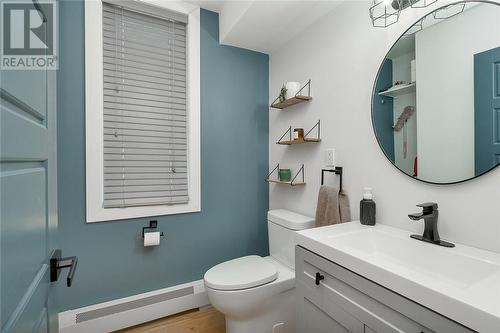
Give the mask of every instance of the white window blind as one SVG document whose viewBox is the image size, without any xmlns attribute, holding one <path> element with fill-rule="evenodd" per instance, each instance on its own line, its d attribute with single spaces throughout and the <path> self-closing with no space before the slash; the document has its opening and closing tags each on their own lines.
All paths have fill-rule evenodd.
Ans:
<svg viewBox="0 0 500 333">
<path fill-rule="evenodd" d="M 143 10 L 103 2 L 103 48 L 104 112 L 103 116 L 104 136 L 104 187 L 104 208 L 179 204 L 188 202 L 187 118 L 186 91 L 186 22 L 177 13 L 167 14 L 164 10 L 156 14 L 146 5 Z"/>
</svg>

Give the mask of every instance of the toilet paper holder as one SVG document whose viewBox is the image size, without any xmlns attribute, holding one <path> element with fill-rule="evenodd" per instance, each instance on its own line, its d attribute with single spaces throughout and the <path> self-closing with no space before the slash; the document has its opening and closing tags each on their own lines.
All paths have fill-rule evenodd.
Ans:
<svg viewBox="0 0 500 333">
<path fill-rule="evenodd" d="M 151 220 L 148 227 L 143 227 L 142 230 L 142 238 L 144 238 L 144 235 L 146 231 L 155 231 L 157 228 L 158 224 L 157 220 Z M 163 232 L 160 232 L 160 236 L 164 236 Z"/>
</svg>

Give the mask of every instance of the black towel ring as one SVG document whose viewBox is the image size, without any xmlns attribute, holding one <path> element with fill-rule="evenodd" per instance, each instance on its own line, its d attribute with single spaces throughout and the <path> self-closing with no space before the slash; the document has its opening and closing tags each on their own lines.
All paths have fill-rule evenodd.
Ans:
<svg viewBox="0 0 500 333">
<path fill-rule="evenodd" d="M 343 191 L 342 190 L 342 181 L 343 171 L 343 167 L 336 167 L 333 169 L 322 169 L 321 172 L 321 185 L 325 184 L 324 183 L 324 173 L 327 172 L 333 173 L 339 175 L 339 192 Z"/>
</svg>

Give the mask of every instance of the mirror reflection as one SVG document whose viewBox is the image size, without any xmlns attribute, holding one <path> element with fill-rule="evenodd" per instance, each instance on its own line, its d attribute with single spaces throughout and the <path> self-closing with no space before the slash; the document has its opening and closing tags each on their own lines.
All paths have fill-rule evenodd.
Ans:
<svg viewBox="0 0 500 333">
<path fill-rule="evenodd" d="M 394 165 L 408 175 L 424 181 L 443 184 L 458 182 L 479 176 L 500 164 L 500 5 L 483 2 L 465 2 L 442 8 L 428 15 L 411 27 L 393 46 L 382 63 L 374 87 L 372 114 L 373 126 L 381 148 Z"/>
</svg>

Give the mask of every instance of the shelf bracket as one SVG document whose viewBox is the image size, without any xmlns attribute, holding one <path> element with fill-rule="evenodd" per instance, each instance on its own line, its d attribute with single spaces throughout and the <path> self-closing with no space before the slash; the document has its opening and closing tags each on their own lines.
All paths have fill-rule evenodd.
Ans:
<svg viewBox="0 0 500 333">
<path fill-rule="evenodd" d="M 309 79 L 307 83 L 295 94 L 295 97 L 299 96 L 303 89 L 307 87 L 308 88 L 308 92 L 307 96 L 310 97 L 310 87 L 311 79 Z"/>
<path fill-rule="evenodd" d="M 320 132 L 321 128 L 320 127 L 320 120 L 318 120 L 318 122 L 304 135 L 304 139 L 306 139 L 309 134 L 316 128 L 317 130 L 317 137 L 315 139 L 321 140 Z"/>
<path fill-rule="evenodd" d="M 291 181 L 290 185 L 293 186 L 294 186 L 294 182 L 295 180 L 299 175 L 300 173 L 302 176 L 302 183 L 305 183 L 304 170 L 304 164 L 302 164 L 301 168 L 299 170 L 295 175 Z"/>
<path fill-rule="evenodd" d="M 269 180 L 271 176 L 275 171 L 279 169 L 279 162 L 276 167 L 267 175 L 265 180 L 268 181 L 269 181 Z M 279 176 L 276 178 L 279 179 Z"/>
<path fill-rule="evenodd" d="M 292 141 L 292 126 L 290 126 L 286 132 L 281 136 L 277 143 L 278 143 L 282 142 L 283 138 L 288 134 L 289 134 L 289 141 Z"/>
</svg>

